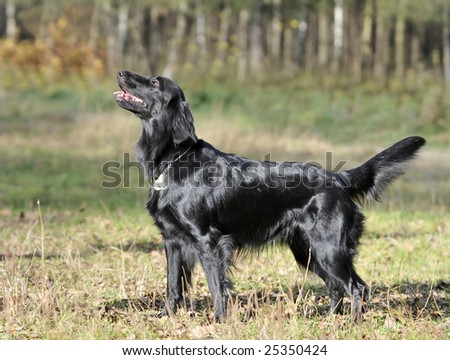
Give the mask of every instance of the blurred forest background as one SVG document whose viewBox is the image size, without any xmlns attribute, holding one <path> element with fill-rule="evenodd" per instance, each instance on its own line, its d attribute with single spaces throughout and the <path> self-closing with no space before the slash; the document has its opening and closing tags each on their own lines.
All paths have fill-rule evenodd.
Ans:
<svg viewBox="0 0 450 360">
<path fill-rule="evenodd" d="M 84 156 L 97 154 L 99 163 L 119 157 L 125 151 L 129 151 L 137 136 L 139 123 L 110 120 L 129 117 L 116 107 L 111 94 L 117 87 L 115 80 L 117 70 L 125 68 L 144 74 L 161 74 L 172 78 L 184 88 L 201 135 L 226 150 L 261 159 L 268 151 L 278 159 L 315 161 L 330 149 L 340 150 L 339 156 L 361 161 L 374 151 L 410 134 L 426 136 L 430 148 L 441 148 L 429 162 L 431 168 L 448 163 L 443 155 L 450 142 L 450 0 L 254 0 L 248 1 L 226 0 L 147 0 L 131 1 L 115 0 L 79 1 L 27 0 L 0 0 L 0 128 L 5 144 L 11 144 L 12 135 L 23 140 L 28 136 L 27 148 L 40 139 L 42 144 L 83 128 L 86 133 L 74 135 L 74 147 L 80 147 L 84 138 L 86 143 Z M 25 186 L 20 165 L 10 165 L 10 174 L 16 172 L 20 186 L 12 188 L 9 173 L 3 172 L 4 190 L 0 198 L 8 204 L 24 203 L 26 192 L 17 190 Z M 50 169 L 54 168 L 55 176 L 63 176 L 58 168 L 47 164 L 41 180 L 31 186 L 29 199 L 36 199 L 42 191 L 53 201 L 69 195 L 65 192 L 52 195 Z M 89 132 L 104 131 L 100 124 L 110 118 L 108 131 L 94 140 Z M 112 151 L 100 154 L 94 144 L 108 141 Z M 445 165 L 438 174 L 440 186 L 447 186 Z M 440 197 L 426 195 L 433 204 Z M 91 192 L 103 196 L 94 185 Z M 30 169 L 33 177 L 41 170 Z M 114 128 L 116 132 L 116 143 L 112 142 Z M 9 145 L 6 150 L 11 154 L 15 151 Z"/>
<path fill-rule="evenodd" d="M 44 77 L 66 77 L 68 73 L 103 77 L 120 67 L 130 67 L 170 76 L 231 78 L 243 81 L 249 78 L 274 78 L 281 75 L 290 77 L 308 73 L 324 76 L 335 75 L 348 75 L 354 80 L 395 78 L 400 79 L 430 71 L 450 87 L 450 2 L 446 0 L 266 0 L 239 1 L 235 0 L 140 0 L 136 1 L 114 0 L 79 1 L 27 0 L 1 0 L 0 5 L 0 61 L 26 72 L 33 71 Z"/>
</svg>

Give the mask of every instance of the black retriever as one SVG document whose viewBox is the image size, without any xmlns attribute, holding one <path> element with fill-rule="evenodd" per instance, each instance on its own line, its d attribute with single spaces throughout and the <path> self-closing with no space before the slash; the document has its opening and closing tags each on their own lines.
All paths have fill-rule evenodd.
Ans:
<svg viewBox="0 0 450 360">
<path fill-rule="evenodd" d="M 232 285 L 228 273 L 235 251 L 263 246 L 277 241 L 289 245 L 297 262 L 322 278 L 330 292 L 331 301 L 329 313 L 340 312 L 344 294 L 349 295 L 352 301 L 352 315 L 359 317 L 367 287 L 354 268 L 353 261 L 364 226 L 364 218 L 358 205 L 367 201 L 378 200 L 382 192 L 394 179 L 403 174 L 404 166 L 426 142 L 422 137 L 407 137 L 380 153 L 359 167 L 339 173 L 330 172 L 308 163 L 256 161 L 232 154 L 223 153 L 196 136 L 192 116 L 181 88 L 171 80 L 158 76 L 146 77 L 127 71 L 119 71 L 118 83 L 122 91 L 115 92 L 115 100 L 119 106 L 137 115 L 142 121 L 142 134 L 137 144 L 138 157 L 153 184 L 146 207 L 154 219 L 164 239 L 167 262 L 167 305 L 162 314 L 167 315 L 177 310 L 183 298 L 184 291 L 191 282 L 191 272 L 198 259 L 206 274 L 207 281 L 215 306 L 215 318 L 219 320 L 226 316 L 228 295 Z"/>
</svg>

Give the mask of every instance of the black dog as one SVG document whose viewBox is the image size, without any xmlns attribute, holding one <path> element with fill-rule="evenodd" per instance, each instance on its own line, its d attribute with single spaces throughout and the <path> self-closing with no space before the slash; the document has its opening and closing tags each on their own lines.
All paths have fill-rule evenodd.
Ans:
<svg viewBox="0 0 450 360">
<path fill-rule="evenodd" d="M 360 316 L 363 298 L 367 291 L 366 285 L 354 270 L 353 261 L 364 225 L 364 218 L 357 203 L 378 199 L 386 186 L 403 173 L 404 166 L 426 142 L 422 137 L 409 137 L 393 145 L 357 168 L 339 173 L 333 173 L 307 163 L 282 163 L 253 161 L 236 155 L 223 153 L 196 136 L 192 117 L 181 88 L 169 79 L 162 77 L 147 77 L 121 70 L 118 74 L 118 83 L 122 91 L 114 93 L 119 106 L 136 114 L 142 120 L 143 130 L 137 145 L 138 156 L 153 183 L 146 206 L 164 237 L 167 262 L 167 291 L 168 305 L 162 314 L 175 312 L 183 298 L 183 292 L 191 282 L 191 272 L 197 259 L 202 264 L 214 302 L 216 320 L 226 316 L 228 293 L 232 285 L 227 275 L 235 250 L 251 247 L 258 247 L 277 241 L 287 244 L 292 251 L 296 261 L 321 277 L 329 289 L 331 298 L 330 313 L 340 311 L 344 294 L 351 296 L 354 317 Z"/>
</svg>

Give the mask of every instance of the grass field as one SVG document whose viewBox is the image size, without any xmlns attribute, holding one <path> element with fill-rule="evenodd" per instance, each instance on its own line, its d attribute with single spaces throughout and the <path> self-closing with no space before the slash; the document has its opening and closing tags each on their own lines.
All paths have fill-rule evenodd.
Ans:
<svg viewBox="0 0 450 360">
<path fill-rule="evenodd" d="M 0 94 L 8 105 L 0 108 L 0 151 L 2 161 L 0 175 L 0 338 L 9 339 L 450 339 L 450 159 L 448 119 L 445 112 L 424 123 L 416 121 L 427 101 L 433 103 L 433 98 L 414 102 L 411 94 L 392 98 L 355 92 L 340 99 L 335 93 L 324 94 L 313 91 L 297 104 L 293 95 L 284 104 L 280 98 L 263 114 L 261 94 L 255 100 L 223 96 L 219 105 L 209 102 L 207 94 L 195 93 L 193 105 L 199 135 L 222 149 L 262 159 L 268 152 L 273 159 L 325 162 L 325 152 L 333 151 L 333 162 L 348 160 L 347 167 L 357 164 L 401 137 L 415 133 L 425 135 L 430 142 L 404 177 L 393 186 L 382 203 L 366 209 L 367 227 L 356 266 L 361 275 L 370 285 L 372 298 L 361 323 L 352 323 L 348 315 L 325 316 L 329 299 L 325 288 L 319 279 L 299 268 L 285 248 L 268 248 L 259 256 L 237 259 L 233 277 L 235 286 L 229 319 L 219 325 L 213 322 L 209 293 L 201 268 L 196 268 L 194 286 L 184 307 L 175 317 L 159 319 L 155 317 L 164 302 L 165 286 L 165 257 L 161 238 L 143 208 L 147 189 L 138 187 L 139 171 L 130 168 L 131 187 L 101 188 L 102 164 L 111 160 L 121 161 L 124 151 L 133 154 L 140 127 L 132 115 L 112 110 L 109 97 L 97 90 L 75 96 L 63 88 L 55 88 L 41 94 L 31 90 L 20 94 Z M 372 121 L 357 122 L 369 114 Z M 286 108 L 288 120 L 280 119 Z"/>
</svg>

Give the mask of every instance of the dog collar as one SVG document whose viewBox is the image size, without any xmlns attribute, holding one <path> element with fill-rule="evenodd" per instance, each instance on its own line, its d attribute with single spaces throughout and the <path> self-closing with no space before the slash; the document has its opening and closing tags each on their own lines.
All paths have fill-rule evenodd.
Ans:
<svg viewBox="0 0 450 360">
<path fill-rule="evenodd" d="M 157 191 L 161 191 L 166 189 L 168 185 L 167 183 L 166 185 L 166 173 L 172 168 L 174 164 L 190 151 L 195 144 L 193 145 L 192 145 L 186 150 L 173 160 L 167 164 L 167 165 L 162 171 L 158 177 L 155 180 L 153 184 L 153 189 Z"/>
</svg>

